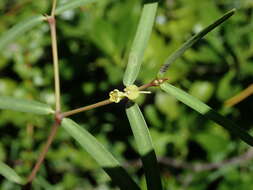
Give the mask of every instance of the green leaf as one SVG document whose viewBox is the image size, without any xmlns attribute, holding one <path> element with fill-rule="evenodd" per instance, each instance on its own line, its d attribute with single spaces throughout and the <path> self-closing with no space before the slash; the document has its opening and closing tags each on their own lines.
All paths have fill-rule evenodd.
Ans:
<svg viewBox="0 0 253 190">
<path fill-rule="evenodd" d="M 106 150 L 104 146 L 98 142 L 96 138 L 89 133 L 89 132 L 82 128 L 77 124 L 73 121 L 65 118 L 62 122 L 62 127 L 81 145 L 83 149 L 85 149 L 97 162 L 107 173 L 111 178 L 114 183 L 118 185 L 121 189 L 126 190 L 138 190 L 140 189 L 137 184 L 133 181 L 127 172 L 123 169 L 119 163 L 110 152 Z"/>
<path fill-rule="evenodd" d="M 98 0 L 73 0 L 71 1 L 67 1 L 67 3 L 65 3 L 56 8 L 55 14 L 58 15 L 64 12 L 64 11 L 74 9 L 81 6 L 82 5 L 89 3 L 95 2 Z"/>
<path fill-rule="evenodd" d="M 38 102 L 37 101 L 14 98 L 6 96 L 0 96 L 0 109 L 5 109 L 18 111 L 23 112 L 28 112 L 36 114 L 44 115 L 49 114 L 53 114 L 54 112 L 54 111 L 49 105 Z"/>
<path fill-rule="evenodd" d="M 174 62 L 177 59 L 182 56 L 184 52 L 188 49 L 199 40 L 205 36 L 208 33 L 214 29 L 225 21 L 229 18 L 235 13 L 235 9 L 233 9 L 231 10 L 225 14 L 220 18 L 210 25 L 208 26 L 185 42 L 184 44 L 168 57 L 164 64 L 161 68 L 158 74 L 158 77 L 163 77 L 166 72 L 168 69 L 170 64 Z"/>
<path fill-rule="evenodd" d="M 13 182 L 20 184 L 25 184 L 25 180 L 17 174 L 14 170 L 4 163 L 2 162 L 0 162 L 0 174 L 6 178 L 7 179 Z"/>
<path fill-rule="evenodd" d="M 158 190 L 162 190 L 162 186 L 159 169 L 155 152 L 153 146 L 151 137 L 146 123 L 142 113 L 139 107 L 136 103 L 133 104 L 128 106 L 126 110 L 127 116 L 131 126 L 135 139 L 135 141 L 137 145 L 138 151 L 141 156 L 142 161 L 146 177 L 147 185 L 148 189 L 150 190 L 154 189 Z"/>
<path fill-rule="evenodd" d="M 145 4 L 142 13 L 140 20 L 134 40 L 130 51 L 129 58 L 126 70 L 123 78 L 123 82 L 125 86 L 129 86 L 129 85 L 133 84 L 137 77 L 140 69 L 145 49 L 146 49 L 149 40 L 153 25 L 155 17 L 158 4 L 159 3 L 148 3 L 150 4 Z"/>
<path fill-rule="evenodd" d="M 41 15 L 37 16 L 35 16 L 27 19 L 15 25 L 10 29 L 3 34 L 0 38 L 0 50 L 1 50 L 7 46 L 10 42 L 16 39 L 23 34 L 39 24 L 43 21 L 45 17 Z M 64 12 L 64 11 L 76 8 L 84 4 L 92 2 L 94 2 L 97 0 L 77 0 L 73 1 L 73 0 L 56 8 L 56 14 L 58 15 Z"/>
<path fill-rule="evenodd" d="M 161 84 L 161 88 L 166 92 L 176 97 L 177 99 L 193 109 L 208 118 L 225 128 L 231 133 L 236 136 L 240 138 L 245 142 L 250 145 L 253 146 L 253 137 L 246 132 L 246 131 L 242 129 L 231 121 L 227 119 L 223 116 L 216 112 L 210 107 L 199 100 L 180 89 L 168 83 Z"/>
<path fill-rule="evenodd" d="M 14 40 L 19 36 L 20 36 L 43 21 L 44 17 L 44 16 L 40 15 L 42 16 L 35 16 L 21 22 L 17 24 L 10 29 L 6 32 L 0 37 L 0 50 L 3 50 L 10 42 Z"/>
</svg>

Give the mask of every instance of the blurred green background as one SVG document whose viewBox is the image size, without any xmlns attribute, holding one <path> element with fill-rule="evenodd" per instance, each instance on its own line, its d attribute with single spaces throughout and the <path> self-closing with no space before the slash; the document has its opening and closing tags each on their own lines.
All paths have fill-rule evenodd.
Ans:
<svg viewBox="0 0 253 190">
<path fill-rule="evenodd" d="M 187 51 L 183 57 L 171 65 L 167 74 L 170 82 L 203 101 L 247 130 L 252 129 L 253 100 L 251 96 L 230 109 L 224 106 L 224 102 L 250 85 L 253 80 L 253 0 L 164 0 L 160 2 L 154 29 L 145 54 L 144 60 L 137 83 L 139 85 L 146 83 L 153 79 L 168 55 L 181 45 L 184 41 L 232 8 L 239 9 L 233 17 Z M 136 0 L 99 0 L 99 2 L 65 12 L 57 18 L 57 33 L 60 62 L 60 72 L 63 110 L 67 110 L 90 104 L 107 98 L 110 90 L 123 88 L 122 79 L 128 56 L 129 49 L 135 33 L 143 2 Z M 156 152 L 161 160 L 170 159 L 181 162 L 177 165 L 161 163 L 161 170 L 165 189 L 178 189 L 201 190 L 205 189 L 232 190 L 250 190 L 253 186 L 253 162 L 242 159 L 240 164 L 229 164 L 214 170 L 194 171 L 184 165 L 197 163 L 206 164 L 218 162 L 242 155 L 248 150 L 248 146 L 214 123 L 204 118 L 175 99 L 156 89 L 151 95 L 141 96 L 138 100 L 150 129 Z M 47 24 L 43 23 L 11 43 L 0 54 L 0 95 L 14 96 L 21 98 L 38 100 L 54 106 L 53 72 L 49 28 Z M 110 183 L 110 179 L 87 153 L 80 149 L 79 145 L 64 131 L 60 129 L 34 184 L 33 189 L 48 189 L 67 190 L 92 189 L 118 189 Z M 52 118 L 10 111 L 0 110 L 0 159 L 16 170 L 21 176 L 28 176 L 49 133 L 52 122 Z M 144 178 L 142 169 L 136 163 L 138 156 L 128 121 L 125 114 L 123 103 L 109 105 L 70 117 L 87 129 L 115 155 L 127 168 L 131 174 L 144 188 Z M 50 13 L 51 0 L 0 0 L 0 35 L 4 34 L 10 27 L 23 20 L 38 14 Z M 20 189 L 20 187 L 0 177 L 0 189 L 7 190 Z M 62 4 L 68 0 L 58 0 Z"/>
</svg>

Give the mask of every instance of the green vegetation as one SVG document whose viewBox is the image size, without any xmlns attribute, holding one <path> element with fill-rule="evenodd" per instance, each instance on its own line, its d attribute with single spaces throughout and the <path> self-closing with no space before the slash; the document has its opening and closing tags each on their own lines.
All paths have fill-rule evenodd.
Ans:
<svg viewBox="0 0 253 190">
<path fill-rule="evenodd" d="M 93 189 L 97 188 L 110 189 L 215 189 L 249 189 L 252 185 L 252 169 L 253 152 L 249 145 L 253 146 L 253 137 L 249 134 L 253 124 L 250 119 L 252 108 L 251 97 L 242 99 L 235 105 L 231 103 L 223 104 L 229 99 L 251 85 L 253 71 L 252 56 L 253 50 L 251 33 L 253 25 L 250 21 L 253 14 L 253 4 L 249 1 L 238 1 L 234 3 L 227 1 L 220 2 L 184 0 L 176 1 L 163 1 L 159 4 L 154 1 L 145 3 L 135 0 L 120 1 L 106 0 L 44 1 L 32 2 L 26 0 L 21 2 L 1 1 L 0 6 L 2 10 L 0 24 L 0 110 L 0 173 L 4 178 L 0 178 L 0 189 L 20 189 L 31 182 L 32 189 Z M 146 94 L 150 89 L 152 94 Z"/>
</svg>

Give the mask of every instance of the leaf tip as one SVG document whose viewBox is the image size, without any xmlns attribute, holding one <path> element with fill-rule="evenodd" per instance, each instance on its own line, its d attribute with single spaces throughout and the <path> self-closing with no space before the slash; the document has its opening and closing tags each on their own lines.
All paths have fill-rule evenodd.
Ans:
<svg viewBox="0 0 253 190">
<path fill-rule="evenodd" d="M 234 14 L 237 10 L 236 8 L 233 8 L 230 12 Z"/>
<path fill-rule="evenodd" d="M 229 17 L 233 16 L 237 10 L 238 9 L 234 8 L 232 9 L 225 14 L 226 15 Z"/>
</svg>

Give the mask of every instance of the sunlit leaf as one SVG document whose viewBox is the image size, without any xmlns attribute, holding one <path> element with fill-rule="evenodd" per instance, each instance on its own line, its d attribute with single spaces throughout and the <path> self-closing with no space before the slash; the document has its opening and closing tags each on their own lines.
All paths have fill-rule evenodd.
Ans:
<svg viewBox="0 0 253 190">
<path fill-rule="evenodd" d="M 13 182 L 20 184 L 24 184 L 25 182 L 25 180 L 17 174 L 14 170 L 4 163 L 2 162 L 0 162 L 0 174 L 6 178 L 7 179 Z"/>
<path fill-rule="evenodd" d="M 131 178 L 126 171 L 122 168 L 120 164 L 109 151 L 107 151 L 103 145 L 97 141 L 97 139 L 88 132 L 73 121 L 65 118 L 62 122 L 62 127 L 81 145 L 83 149 L 87 151 L 97 162 L 107 173 L 111 178 L 114 183 L 118 185 L 121 189 L 126 190 L 139 190 L 139 187 L 137 185 Z"/>
<path fill-rule="evenodd" d="M 147 186 L 149 190 L 154 189 L 161 190 L 162 188 L 161 180 L 160 175 L 159 169 L 155 152 L 153 146 L 151 137 L 146 123 L 142 113 L 137 104 L 135 103 L 136 104 L 129 105 L 126 109 L 127 116 L 131 126 L 131 128 L 133 132 L 137 146 L 139 154 L 140 154 L 144 169 L 147 183 Z"/>
<path fill-rule="evenodd" d="M 155 17 L 158 4 L 159 3 L 148 3 L 150 4 L 145 4 L 143 8 L 142 13 L 138 27 L 133 43 L 131 49 L 129 56 L 127 67 L 124 75 L 123 82 L 125 86 L 129 86 L 129 85 L 133 84 L 137 77 L 140 70 L 141 65 L 145 49 L 146 49 L 148 41 L 149 40 L 153 25 Z"/>
<path fill-rule="evenodd" d="M 253 137 L 250 135 L 244 130 L 231 121 L 227 119 L 226 118 L 215 111 L 210 107 L 196 98 L 192 96 L 180 89 L 168 83 L 161 84 L 161 88 L 166 92 L 176 97 L 177 99 L 193 109 L 208 118 L 225 128 L 234 135 L 239 137 L 240 138 L 245 142 L 250 145 L 253 146 Z"/>
<path fill-rule="evenodd" d="M 0 109 L 4 109 L 17 111 L 24 112 L 29 112 L 31 113 L 44 115 L 47 114 L 53 114 L 54 112 L 54 111 L 49 105 L 38 102 L 37 101 L 20 99 L 6 96 L 0 96 Z"/>
<path fill-rule="evenodd" d="M 0 40 L 0 50 L 1 50 L 7 46 L 10 42 L 14 40 L 19 36 L 23 35 L 26 31 L 30 31 L 29 30 L 37 25 L 42 22 L 44 17 L 42 15 L 40 16 L 35 16 L 27 19 L 22 22 L 19 23 L 14 26 L 6 32 L 5 33 L 1 35 Z"/>
</svg>

